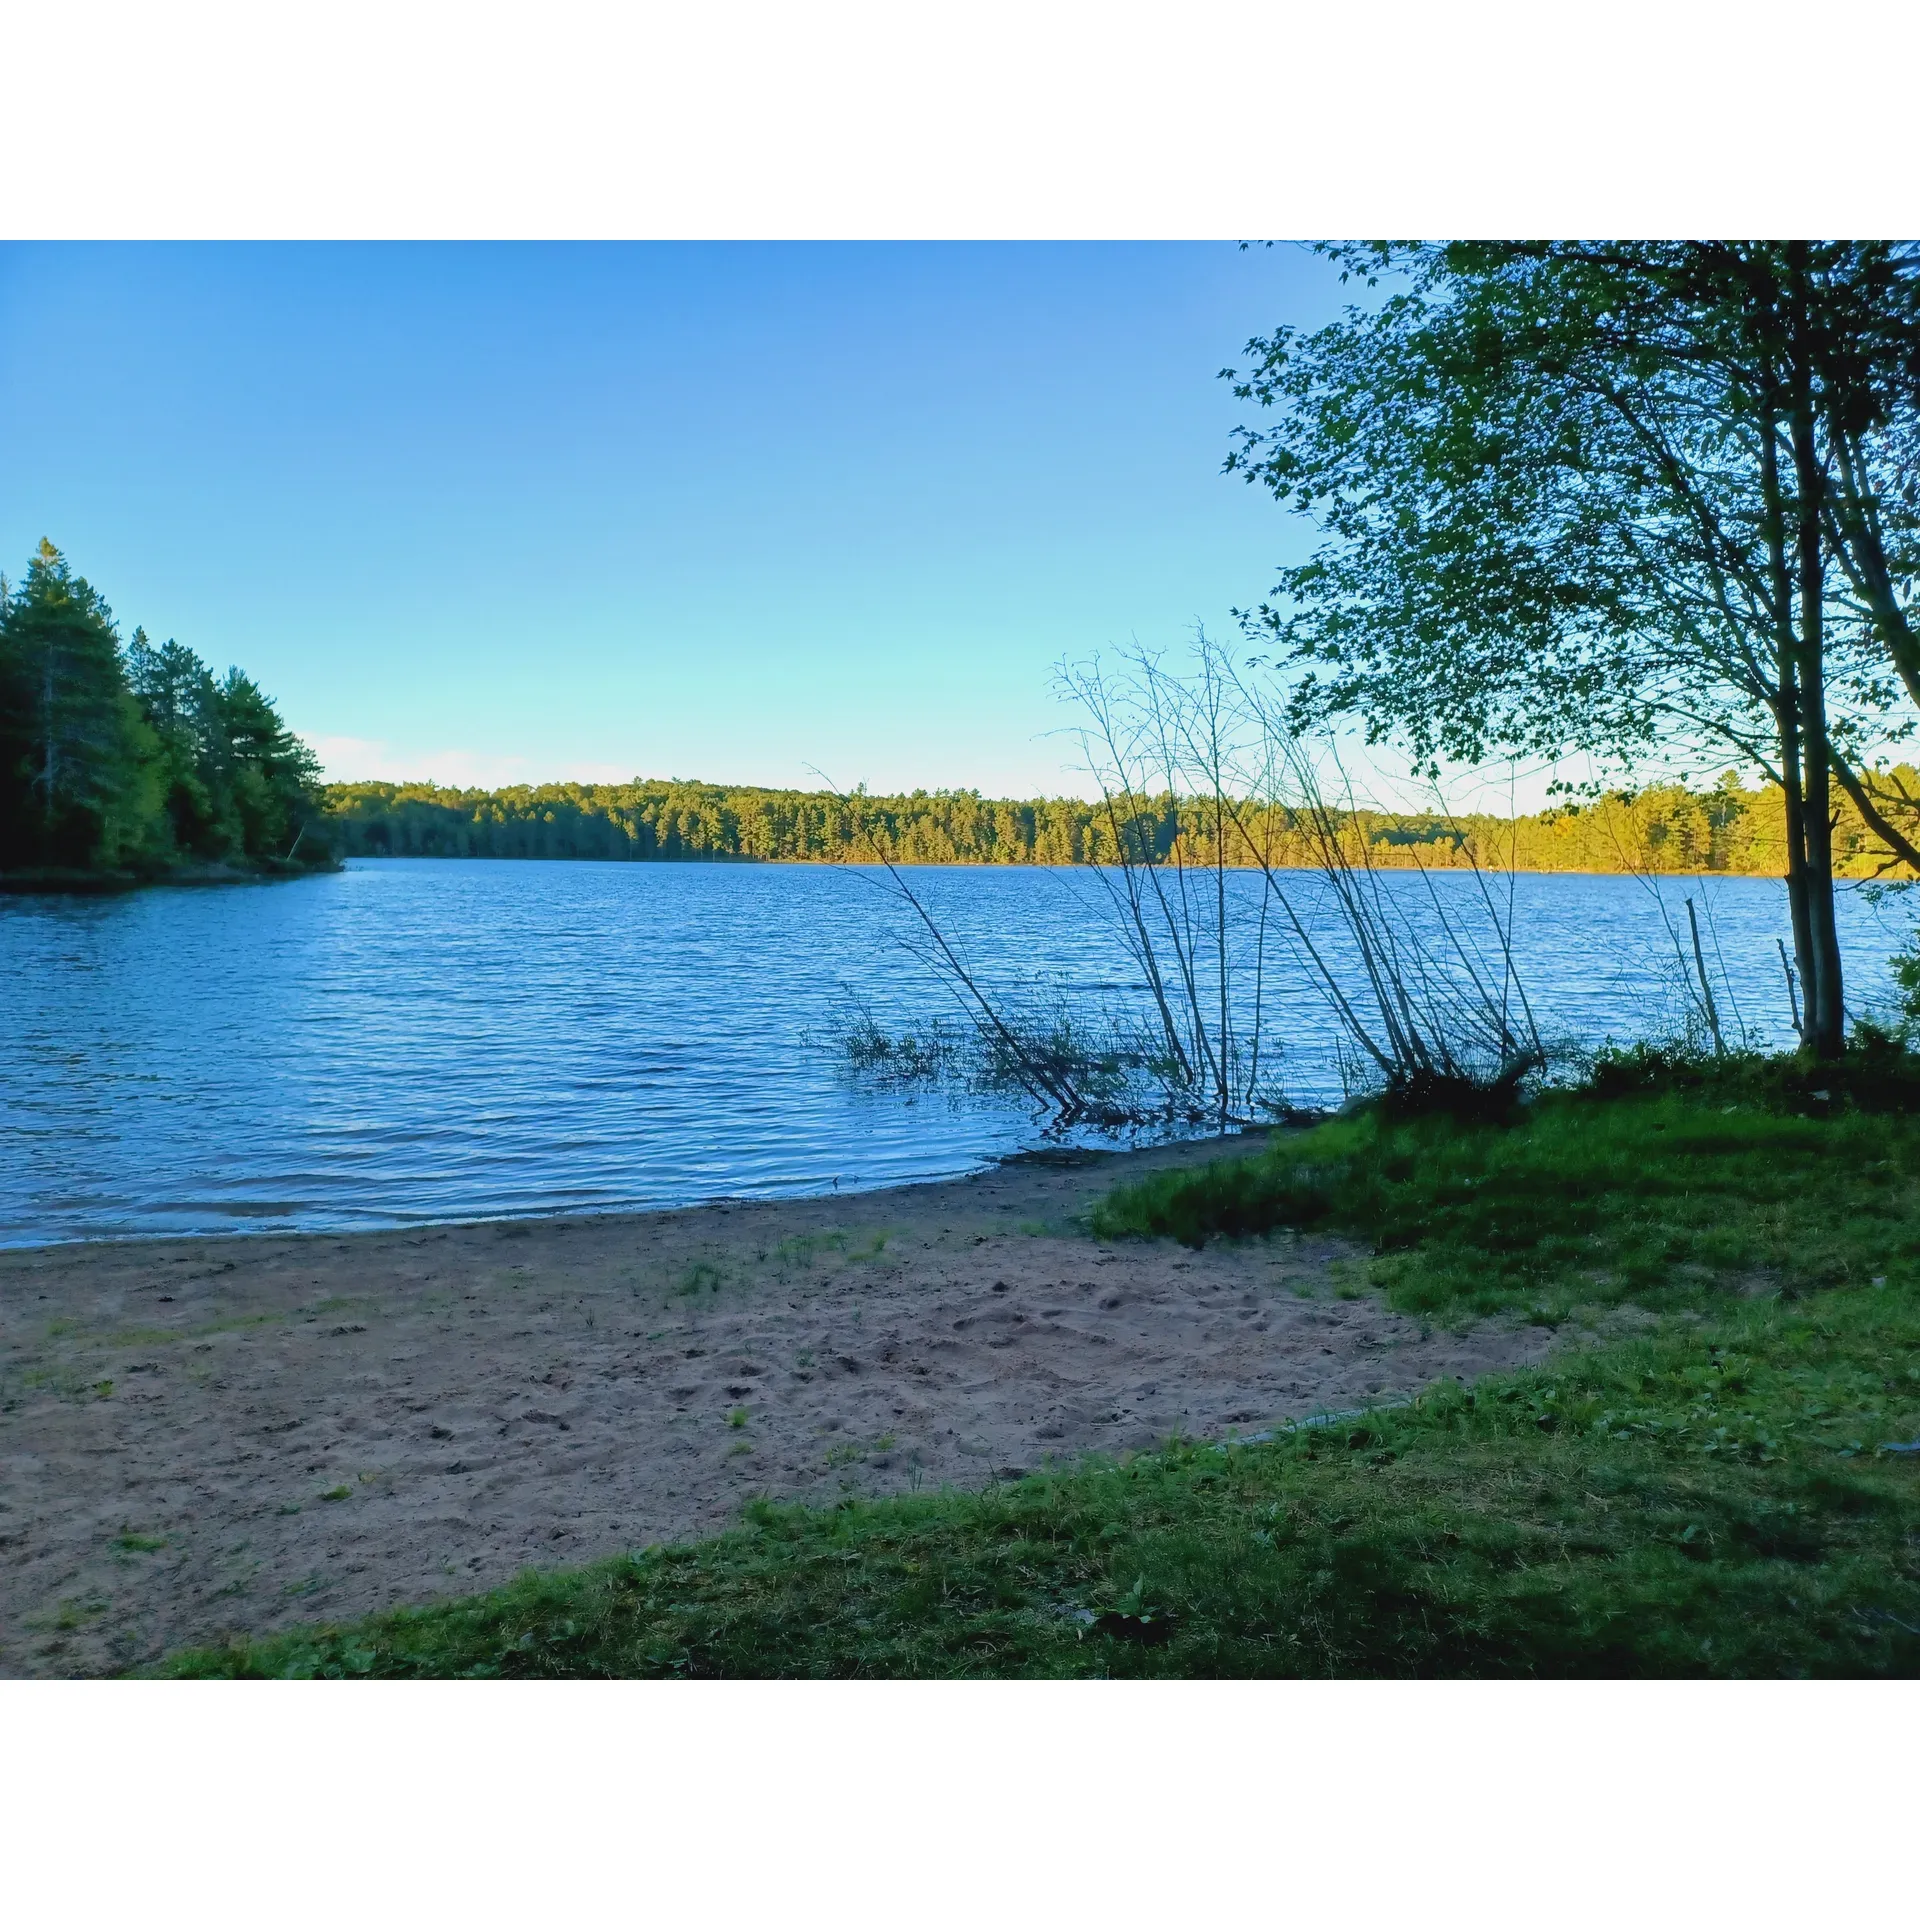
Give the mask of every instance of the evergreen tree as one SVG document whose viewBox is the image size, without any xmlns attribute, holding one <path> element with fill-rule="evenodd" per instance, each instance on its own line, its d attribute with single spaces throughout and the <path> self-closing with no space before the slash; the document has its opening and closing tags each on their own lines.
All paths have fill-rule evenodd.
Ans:
<svg viewBox="0 0 1920 1920">
<path fill-rule="evenodd" d="M 213 677 L 196 654 L 173 639 L 155 649 L 142 629 L 136 631 L 126 653 L 130 687 L 158 741 L 163 802 L 173 840 L 178 849 L 205 858 L 219 858 L 239 845 L 232 808 L 222 806 L 215 769 L 218 743 L 218 690 Z"/>
<path fill-rule="evenodd" d="M 240 849 L 250 858 L 287 858 L 321 809 L 320 767 L 311 750 L 284 725 L 272 701 L 239 668 L 232 668 L 217 686 L 214 705 L 218 732 L 216 750 L 236 824 Z"/>
<path fill-rule="evenodd" d="M 149 864 L 165 852 L 156 766 L 157 743 L 126 687 L 110 608 L 44 538 L 20 588 L 7 596 L 0 624 L 0 865 L 106 869 Z"/>
</svg>

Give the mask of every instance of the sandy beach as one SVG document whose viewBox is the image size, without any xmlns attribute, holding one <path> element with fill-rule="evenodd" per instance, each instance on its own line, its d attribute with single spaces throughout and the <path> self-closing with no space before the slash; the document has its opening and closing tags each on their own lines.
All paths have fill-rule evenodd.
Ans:
<svg viewBox="0 0 1920 1920">
<path fill-rule="evenodd" d="M 350 1235 L 258 1235 L 65 1245 L 0 1255 L 0 1673 L 88 1674 L 128 1670 L 172 1648 L 480 1590 L 529 1565 L 572 1563 L 724 1527 L 753 1495 L 817 1502 L 917 1488 L 974 1486 L 1081 1454 L 1146 1448 L 1169 1434 L 1222 1435 L 1539 1357 L 1549 1336 L 1532 1327 L 1436 1332 L 1338 1290 L 1346 1245 L 1299 1234 L 1196 1252 L 1166 1243 L 1101 1245 L 1076 1225 L 1095 1196 L 1123 1173 L 1258 1146 L 1243 1140 L 1130 1154 L 1033 1157 L 964 1180 L 826 1198 Z"/>
</svg>

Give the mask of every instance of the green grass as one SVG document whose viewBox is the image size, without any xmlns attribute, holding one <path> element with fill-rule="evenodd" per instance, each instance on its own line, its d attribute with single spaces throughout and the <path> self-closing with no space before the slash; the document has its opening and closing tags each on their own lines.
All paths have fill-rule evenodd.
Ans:
<svg viewBox="0 0 1920 1920">
<path fill-rule="evenodd" d="M 725 1269 L 710 1262 L 697 1261 L 690 1264 L 674 1291 L 679 1297 L 690 1298 L 705 1292 L 718 1293 L 727 1276 Z"/>
<path fill-rule="evenodd" d="M 1545 1323 L 1628 1304 L 1657 1312 L 1719 1310 L 1733 1288 L 1775 1288 L 1790 1294 L 1868 1279 L 1920 1258 L 1920 1121 L 1844 1107 L 1825 1120 L 1734 1104 L 1712 1093 L 1654 1092 L 1615 1099 L 1577 1092 L 1548 1095 L 1509 1126 L 1469 1126 L 1441 1119 L 1392 1123 L 1370 1114 L 1282 1138 L 1267 1154 L 1149 1178 L 1111 1193 L 1094 1215 L 1094 1231 L 1111 1236 L 1164 1234 L 1197 1246 L 1210 1235 L 1259 1233 L 1279 1226 L 1325 1229 L 1361 1239 L 1376 1252 L 1371 1275 L 1398 1309 L 1459 1320 L 1514 1310 Z"/>
<path fill-rule="evenodd" d="M 1451 1319 L 1504 1311 L 1601 1329 L 1546 1366 L 1423 1394 L 1413 1405 L 1247 1445 L 1178 1444 L 1130 1461 L 1096 1461 L 973 1494 L 910 1495 L 816 1510 L 755 1504 L 728 1534 L 570 1572 L 532 1574 L 480 1598 L 176 1657 L 175 1674 L 562 1675 L 1920 1675 L 1920 1459 L 1879 1450 L 1920 1435 L 1920 1120 L 1837 1097 L 1803 1112 L 1749 1081 L 1648 1075 L 1541 1100 L 1510 1127 L 1358 1119 L 1281 1137 L 1269 1154 L 1120 1189 L 1098 1211 L 1097 1230 L 1206 1236 L 1296 1223 L 1354 1235 L 1375 1251 L 1362 1276 L 1408 1309 Z"/>
<path fill-rule="evenodd" d="M 773 1257 L 782 1267 L 810 1270 L 822 1252 L 845 1252 L 848 1236 L 842 1231 L 816 1234 L 799 1234 L 786 1236 L 773 1248 Z"/>
</svg>

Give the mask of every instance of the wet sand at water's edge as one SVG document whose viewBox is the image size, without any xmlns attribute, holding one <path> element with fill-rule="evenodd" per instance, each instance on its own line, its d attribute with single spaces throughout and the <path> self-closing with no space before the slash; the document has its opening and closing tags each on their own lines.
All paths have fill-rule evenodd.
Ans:
<svg viewBox="0 0 1920 1920">
<path fill-rule="evenodd" d="M 1393 1315 L 1373 1296 L 1337 1298 L 1335 1267 L 1352 1249 L 1330 1238 L 1287 1234 L 1244 1245 L 1098 1244 L 1075 1225 L 1095 1196 L 1122 1174 L 1258 1145 L 1227 1143 L 1014 1163 L 965 1180 L 818 1199 L 729 1203 L 682 1211 L 379 1232 L 80 1244 L 0 1254 L 0 1673 L 100 1673 L 142 1664 L 171 1649 L 486 1589 L 526 1566 L 574 1563 L 725 1527 L 755 1494 L 810 1501 L 985 1482 L 1078 1454 L 1146 1448 L 1170 1433 L 1219 1436 L 1538 1358 L 1549 1337 L 1538 1329 L 1485 1326 L 1451 1335 Z"/>
</svg>

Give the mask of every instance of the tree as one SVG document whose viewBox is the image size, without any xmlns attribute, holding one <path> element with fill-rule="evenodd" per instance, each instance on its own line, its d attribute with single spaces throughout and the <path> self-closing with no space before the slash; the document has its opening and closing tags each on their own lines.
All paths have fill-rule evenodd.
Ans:
<svg viewBox="0 0 1920 1920">
<path fill-rule="evenodd" d="M 171 835 L 179 850 L 217 859 L 239 847 L 238 827 L 215 771 L 219 746 L 218 691 L 214 678 L 194 652 L 172 639 L 156 649 L 139 628 L 128 645 L 126 662 L 129 685 L 159 743 L 159 773 Z"/>
<path fill-rule="evenodd" d="M 1235 393 L 1277 413 L 1272 426 L 1244 427 L 1227 465 L 1316 520 L 1329 539 L 1247 622 L 1277 647 L 1298 727 L 1362 715 L 1371 738 L 1403 737 L 1424 761 L 1584 749 L 1633 767 L 1649 760 L 1748 764 L 1783 791 L 1787 877 L 1807 1043 L 1824 1056 L 1844 1044 L 1844 985 L 1833 911 L 1832 785 L 1837 779 L 1897 860 L 1920 862 L 1868 780 L 1872 755 L 1909 731 L 1920 707 L 1920 646 L 1912 645 L 1914 368 L 1920 352 L 1912 252 L 1878 244 L 1479 244 L 1332 248 L 1349 274 L 1401 276 L 1389 297 L 1308 337 L 1285 328 L 1249 344 L 1255 362 Z"/>
<path fill-rule="evenodd" d="M 298 841 L 322 807 L 319 763 L 310 748 L 284 725 L 272 700 L 239 668 L 231 668 L 216 688 L 214 706 L 217 735 L 214 750 L 238 822 L 240 845 L 251 858 L 287 858 Z"/>
<path fill-rule="evenodd" d="M 20 588 L 6 597 L 0 628 L 0 863 L 84 868 L 150 862 L 163 845 L 153 763 L 156 745 L 125 685 L 110 608 L 84 579 L 74 575 L 59 551 L 43 538 Z"/>
</svg>

